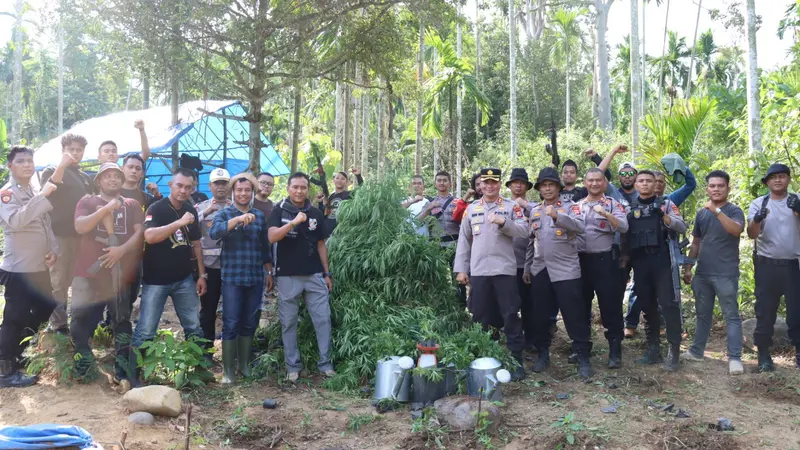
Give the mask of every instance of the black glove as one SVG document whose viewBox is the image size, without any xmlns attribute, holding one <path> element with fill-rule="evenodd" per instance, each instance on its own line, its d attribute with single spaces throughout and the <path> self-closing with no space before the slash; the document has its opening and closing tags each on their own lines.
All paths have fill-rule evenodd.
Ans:
<svg viewBox="0 0 800 450">
<path fill-rule="evenodd" d="M 662 203 L 658 201 L 655 201 L 655 202 L 651 204 L 651 213 L 659 217 L 663 217 L 665 213 L 664 212 L 661 207 Z"/>
<path fill-rule="evenodd" d="M 787 206 L 796 213 L 800 214 L 800 198 L 798 198 L 797 194 L 790 194 L 788 197 L 787 202 Z"/>
<path fill-rule="evenodd" d="M 762 208 L 758 210 L 758 212 L 754 215 L 753 220 L 756 223 L 760 223 L 767 217 L 768 213 L 768 209 L 766 208 Z"/>
</svg>

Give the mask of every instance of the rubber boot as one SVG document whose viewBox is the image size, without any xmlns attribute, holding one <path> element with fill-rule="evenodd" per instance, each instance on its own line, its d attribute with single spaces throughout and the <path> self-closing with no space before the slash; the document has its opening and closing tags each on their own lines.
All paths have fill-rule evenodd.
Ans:
<svg viewBox="0 0 800 450">
<path fill-rule="evenodd" d="M 771 356 L 769 347 L 758 347 L 758 371 L 761 373 L 770 372 L 774 372 L 774 365 Z"/>
<path fill-rule="evenodd" d="M 579 360 L 578 353 L 576 352 L 572 352 L 568 357 L 568 363 L 573 364 L 577 364 Z"/>
<path fill-rule="evenodd" d="M 663 367 L 665 371 L 674 372 L 678 370 L 679 368 L 680 344 L 672 344 L 672 342 L 669 346 L 668 355 Z"/>
<path fill-rule="evenodd" d="M 589 379 L 594 373 L 590 360 L 590 352 L 587 348 L 578 352 L 577 353 L 577 368 L 578 374 L 584 381 Z"/>
<path fill-rule="evenodd" d="M 222 384 L 231 384 L 235 382 L 236 374 L 237 348 L 237 340 L 222 340 L 222 348 L 223 370 Z"/>
<path fill-rule="evenodd" d="M 524 365 L 524 359 L 521 352 L 512 354 L 512 357 L 518 362 L 518 366 L 511 374 L 511 381 L 519 381 L 523 380 L 526 376 Z"/>
<path fill-rule="evenodd" d="M 38 377 L 25 375 L 20 371 L 16 361 L 14 360 L 0 360 L 0 388 L 25 387 L 31 386 L 38 381 Z"/>
<path fill-rule="evenodd" d="M 539 349 L 538 357 L 532 368 L 533 372 L 539 373 L 543 372 L 549 367 L 550 363 L 550 354 L 549 347 L 543 347 Z"/>
<path fill-rule="evenodd" d="M 609 340 L 609 345 L 608 368 L 611 369 L 618 369 L 622 367 L 621 358 L 622 354 L 621 347 L 621 340 L 617 338 Z"/>
<path fill-rule="evenodd" d="M 661 355 L 660 344 L 658 339 L 648 343 L 646 351 L 642 358 L 638 359 L 636 362 L 637 364 L 648 365 L 653 365 L 658 364 L 663 362 L 663 359 Z"/>
<path fill-rule="evenodd" d="M 253 338 L 252 336 L 238 336 L 237 341 L 238 356 L 237 358 L 239 371 L 243 377 L 250 377 L 250 364 L 252 356 Z"/>
<path fill-rule="evenodd" d="M 800 345 L 796 346 L 796 366 L 799 370 L 800 368 Z"/>
</svg>

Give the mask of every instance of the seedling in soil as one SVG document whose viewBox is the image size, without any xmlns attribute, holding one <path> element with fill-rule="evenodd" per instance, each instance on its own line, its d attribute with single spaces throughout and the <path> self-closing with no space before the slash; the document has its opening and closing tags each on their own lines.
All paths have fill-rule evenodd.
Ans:
<svg viewBox="0 0 800 450">
<path fill-rule="evenodd" d="M 356 415 L 352 413 L 348 415 L 347 426 L 347 430 L 354 433 L 359 431 L 362 427 L 380 419 L 381 416 L 374 415 L 370 413 L 360 414 Z"/>
</svg>

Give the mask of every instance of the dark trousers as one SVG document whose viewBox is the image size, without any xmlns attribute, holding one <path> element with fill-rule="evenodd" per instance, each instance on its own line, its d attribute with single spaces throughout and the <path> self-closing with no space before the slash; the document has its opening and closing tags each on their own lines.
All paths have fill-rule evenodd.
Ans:
<svg viewBox="0 0 800 450">
<path fill-rule="evenodd" d="M 673 345 L 680 344 L 682 326 L 680 304 L 674 297 L 671 262 L 669 254 L 666 250 L 656 253 L 646 253 L 640 251 L 633 255 L 632 260 L 634 275 L 634 288 L 637 295 L 636 302 L 641 304 L 645 319 L 645 331 L 648 342 L 658 342 L 660 327 L 659 306 L 666 323 L 667 337 L 668 342 Z"/>
<path fill-rule="evenodd" d="M 612 257 L 612 251 L 602 253 L 586 254 L 580 254 L 580 263 L 582 278 L 582 296 L 585 304 L 586 322 L 591 324 L 591 313 L 592 301 L 596 292 L 602 322 L 605 329 L 606 340 L 623 339 L 622 306 L 622 298 L 617 295 L 619 284 L 616 279 L 620 262 Z"/>
<path fill-rule="evenodd" d="M 226 300 L 223 304 L 223 321 L 222 340 L 233 340 L 240 336 L 245 337 L 253 337 L 258 326 L 264 288 L 264 281 L 251 286 L 241 286 L 223 281 L 222 287 Z"/>
<path fill-rule="evenodd" d="M 534 327 L 534 307 L 531 295 L 531 284 L 523 281 L 522 277 L 524 273 L 524 268 L 517 268 L 517 283 L 521 305 L 520 309 L 522 325 L 525 339 L 525 346 L 530 347 L 534 345 L 535 328 Z"/>
<path fill-rule="evenodd" d="M 49 271 L 26 273 L 16 273 L 0 271 L 0 282 L 5 285 L 5 304 L 2 323 L 0 327 L 0 360 L 15 360 L 21 356 L 31 337 L 37 332 L 40 326 L 48 320 L 56 305 L 52 295 L 52 288 Z"/>
<path fill-rule="evenodd" d="M 545 269 L 533 276 L 531 287 L 531 296 L 534 307 L 534 323 L 533 327 L 535 334 L 534 344 L 540 349 L 550 347 L 552 337 L 550 327 L 550 315 L 553 309 L 553 305 L 560 309 L 567 333 L 572 341 L 572 348 L 575 352 L 591 350 L 590 329 L 587 319 L 586 306 L 581 296 L 582 292 L 582 284 L 581 279 L 551 282 L 547 269 Z"/>
<path fill-rule="evenodd" d="M 773 332 L 781 297 L 785 297 L 786 305 L 786 318 L 789 339 L 796 347 L 800 347 L 800 269 L 798 265 L 798 260 L 774 260 L 762 257 L 756 256 L 754 263 L 755 277 L 755 311 L 757 322 L 754 334 L 754 343 L 759 349 L 772 347 L 773 341 Z"/>
<path fill-rule="evenodd" d="M 210 268 L 206 267 L 205 272 L 208 276 L 206 293 L 200 297 L 200 324 L 202 331 L 202 337 L 207 340 L 206 348 L 212 348 L 216 335 L 216 326 L 217 310 L 222 292 L 221 269 Z"/>
<path fill-rule="evenodd" d="M 495 276 L 474 276 L 470 277 L 471 293 L 471 309 L 474 321 L 482 324 L 484 329 L 488 330 L 490 326 L 496 326 L 498 314 L 501 319 L 501 325 L 506 335 L 508 349 L 513 353 L 522 351 L 524 346 L 524 339 L 521 320 L 518 315 L 520 307 L 520 300 L 515 275 L 497 275 Z"/>
</svg>

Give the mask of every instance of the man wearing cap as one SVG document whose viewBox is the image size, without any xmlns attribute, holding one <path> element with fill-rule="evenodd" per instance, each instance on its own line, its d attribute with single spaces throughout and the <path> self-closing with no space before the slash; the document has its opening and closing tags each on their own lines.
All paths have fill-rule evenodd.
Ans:
<svg viewBox="0 0 800 450">
<path fill-rule="evenodd" d="M 655 196 L 655 176 L 651 170 L 641 170 L 637 175 L 636 185 L 639 195 L 635 202 L 631 205 L 628 215 L 629 228 L 627 238 L 634 274 L 635 289 L 645 315 L 647 342 L 647 353 L 636 363 L 645 364 L 656 364 L 663 361 L 660 349 L 659 307 L 665 320 L 669 350 L 668 358 L 664 365 L 664 370 L 673 371 L 678 370 L 682 327 L 679 299 L 675 299 L 672 272 L 672 266 L 668 244 L 668 232 L 685 233 L 687 228 L 676 205 L 668 199 Z"/>
<path fill-rule="evenodd" d="M 514 237 L 513 242 L 514 253 L 517 264 L 517 282 L 521 305 L 520 309 L 523 329 L 525 337 L 525 347 L 531 350 L 534 346 L 533 311 L 533 304 L 530 292 L 530 284 L 523 281 L 526 255 L 529 240 L 528 236 L 524 238 Z M 512 195 L 511 199 L 521 206 L 526 218 L 530 219 L 530 213 L 537 203 L 526 199 L 527 192 L 533 187 L 525 168 L 513 168 L 509 180 L 505 184 L 510 190 Z M 557 308 L 555 313 L 557 317 Z"/>
<path fill-rule="evenodd" d="M 205 347 L 211 351 L 216 335 L 216 326 L 217 310 L 222 293 L 221 263 L 222 241 L 212 238 L 209 234 L 214 219 L 220 210 L 231 204 L 229 197 L 229 189 L 230 175 L 228 171 L 222 168 L 214 168 L 209 175 L 209 187 L 212 197 L 195 205 L 202 234 L 201 242 L 202 252 L 202 261 L 207 275 L 206 282 L 206 292 L 200 298 L 200 324 L 204 339 L 208 340 Z M 213 353 L 207 353 L 206 358 L 211 359 Z"/>
<path fill-rule="evenodd" d="M 534 188 L 539 191 L 543 201 L 531 210 L 530 235 L 532 239 L 526 253 L 525 281 L 530 283 L 534 306 L 534 329 L 536 334 L 534 341 L 540 355 L 532 368 L 536 372 L 544 372 L 550 365 L 550 348 L 552 333 L 548 322 L 555 303 L 561 311 L 566 330 L 572 342 L 573 351 L 577 354 L 579 375 L 585 380 L 593 374 L 590 362 L 591 341 L 589 324 L 585 319 L 585 305 L 581 298 L 581 274 L 578 256 L 577 235 L 584 233 L 584 219 L 577 204 L 559 200 L 559 195 L 562 185 L 557 170 L 546 166 L 540 171 Z"/>
<path fill-rule="evenodd" d="M 622 307 L 621 299 L 617 294 L 618 284 L 616 280 L 619 265 L 618 256 L 612 251 L 616 233 L 625 233 L 628 229 L 625 206 L 615 200 L 604 195 L 607 181 L 602 171 L 597 168 L 592 168 L 585 174 L 584 181 L 589 195 L 578 203 L 585 221 L 585 234 L 578 235 L 578 245 L 583 288 L 582 294 L 585 305 L 585 320 L 590 323 L 592 299 L 597 295 L 601 318 L 609 345 L 609 354 L 608 367 L 614 369 L 621 367 L 621 342 L 623 338 Z"/>
<path fill-rule="evenodd" d="M 76 356 L 75 370 L 78 378 L 85 376 L 92 364 L 93 356 L 89 341 L 102 317 L 104 309 L 108 307 L 111 328 L 113 332 L 116 352 L 115 375 L 117 380 L 127 379 L 133 387 L 138 384 L 138 378 L 135 374 L 136 357 L 130 346 L 132 334 L 131 316 L 131 305 L 128 286 L 135 279 L 142 247 L 142 233 L 143 211 L 137 200 L 120 197 L 120 190 L 124 181 L 124 174 L 115 162 L 101 164 L 94 181 L 99 187 L 99 195 L 83 197 L 76 206 L 74 223 L 75 229 L 81 237 L 75 265 L 75 276 L 72 282 L 72 321 L 70 330 Z"/>
<path fill-rule="evenodd" d="M 770 353 L 774 328 L 781 296 L 785 297 L 788 331 L 788 335 L 796 349 L 796 366 L 800 369 L 800 270 L 797 265 L 800 258 L 800 199 L 796 193 L 788 193 L 788 187 L 791 181 L 789 166 L 777 163 L 771 165 L 762 181 L 769 189 L 769 193 L 754 200 L 749 207 L 747 235 L 755 240 L 754 251 L 755 293 L 756 298 L 755 309 L 757 322 L 754 334 L 754 343 L 758 349 L 758 368 L 760 372 L 770 372 L 775 369 Z"/>
<path fill-rule="evenodd" d="M 52 288 L 48 269 L 57 261 L 58 247 L 52 231 L 49 213 L 53 207 L 50 198 L 57 187 L 52 183 L 44 183 L 40 192 L 29 183 L 35 173 L 32 148 L 14 145 L 7 155 L 7 165 L 11 173 L 9 188 L 0 192 L 0 226 L 3 230 L 4 244 L 3 260 L 0 266 L 0 284 L 4 285 L 5 302 L 2 325 L 0 329 L 0 388 L 29 386 L 37 382 L 37 377 L 24 375 L 20 369 L 25 367 L 20 360 L 25 348 L 41 325 L 46 322 L 56 305 L 52 295 Z"/>
<path fill-rule="evenodd" d="M 485 330 L 494 324 L 497 315 L 494 311 L 499 310 L 507 340 L 507 346 L 519 365 L 511 377 L 515 380 L 522 380 L 525 375 L 522 356 L 524 337 L 519 316 L 520 302 L 516 279 L 516 260 L 513 247 L 513 237 L 523 238 L 528 236 L 527 220 L 523 210 L 516 202 L 499 196 L 501 171 L 495 168 L 483 168 L 480 175 L 483 197 L 468 206 L 462 220 L 454 267 L 458 283 L 471 285 L 471 298 L 470 305 L 474 321 L 482 324 Z"/>
</svg>

